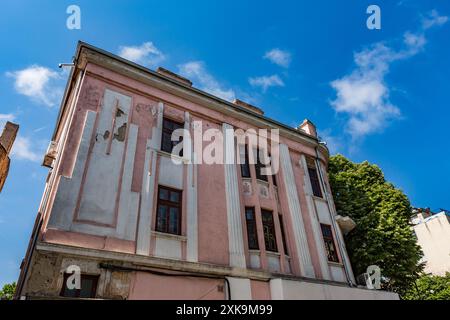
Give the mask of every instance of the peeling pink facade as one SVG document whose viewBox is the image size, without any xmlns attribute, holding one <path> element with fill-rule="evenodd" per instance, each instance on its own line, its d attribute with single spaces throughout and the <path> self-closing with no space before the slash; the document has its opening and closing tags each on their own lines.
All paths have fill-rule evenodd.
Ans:
<svg viewBox="0 0 450 320">
<path fill-rule="evenodd" d="M 354 279 L 341 232 L 335 220 L 335 209 L 326 174 L 328 151 L 324 145 L 319 143 L 314 125 L 307 120 L 298 128 L 290 128 L 263 116 L 257 108 L 224 101 L 191 87 L 190 82 L 166 71 L 154 72 L 86 44 L 79 43 L 76 54 L 75 65 L 71 74 L 52 141 L 44 161 L 50 170 L 29 247 L 21 268 L 17 297 L 36 298 L 54 298 L 62 296 L 67 266 L 80 266 L 82 276 L 97 277 L 90 285 L 95 287 L 93 298 L 118 299 L 327 299 L 361 299 L 396 298 L 395 295 L 352 287 Z M 226 128 L 278 128 L 280 132 L 280 172 L 276 175 L 277 187 L 272 179 L 262 181 L 256 178 L 255 166 L 250 164 L 250 177 L 242 178 L 240 165 L 174 164 L 167 153 L 161 151 L 161 131 L 164 117 L 180 123 L 191 130 L 193 121 L 202 121 L 204 129 L 215 128 L 222 131 Z M 180 233 L 176 234 L 157 231 L 158 186 L 180 191 Z M 277 251 L 267 251 L 261 209 L 272 213 Z M 254 209 L 258 249 L 249 249 L 245 208 Z M 337 261 L 329 261 L 320 224 L 329 226 L 335 246 Z M 308 170 L 312 166 L 316 170 L 321 196 L 315 196 Z"/>
</svg>

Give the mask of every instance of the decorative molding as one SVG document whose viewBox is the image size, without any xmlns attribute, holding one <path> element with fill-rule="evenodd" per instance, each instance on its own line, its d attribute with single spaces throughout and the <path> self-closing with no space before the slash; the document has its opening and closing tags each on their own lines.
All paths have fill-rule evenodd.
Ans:
<svg viewBox="0 0 450 320">
<path fill-rule="evenodd" d="M 198 262 L 198 212 L 197 193 L 198 195 L 196 180 L 197 182 L 197 165 L 196 165 L 194 149 L 192 145 L 191 139 L 183 139 L 183 155 L 191 160 L 186 163 L 185 167 L 187 171 L 187 181 L 186 186 L 187 200 L 186 207 L 187 205 L 187 210 L 186 228 L 187 236 L 186 259 L 192 262 Z M 189 112 L 185 112 L 185 119 L 184 128 L 190 132 L 190 116 Z"/>
<path fill-rule="evenodd" d="M 315 277 L 314 269 L 312 263 L 306 236 L 306 233 L 302 216 L 300 204 L 297 190 L 290 156 L 288 146 L 284 144 L 280 144 L 280 162 L 283 173 L 282 175 L 286 190 L 289 208 L 289 213 L 291 218 L 294 236 L 296 244 L 297 253 L 301 270 L 304 276 L 309 277 Z"/>
<path fill-rule="evenodd" d="M 150 235 L 152 216 L 152 212 L 154 205 L 153 201 L 156 182 L 156 170 L 157 152 L 153 152 L 154 149 L 159 150 L 161 143 L 164 104 L 160 102 L 158 105 L 158 109 L 157 126 L 152 128 L 152 138 L 147 141 L 145 156 L 143 179 L 142 184 L 140 213 L 139 220 L 137 238 L 136 253 L 142 255 L 150 255 L 150 243 L 151 239 Z"/>
<path fill-rule="evenodd" d="M 313 195 L 312 187 L 309 175 L 307 168 L 306 158 L 304 154 L 302 154 L 300 160 L 300 164 L 302 168 L 304 175 L 304 188 L 308 210 L 313 230 L 314 238 L 318 252 L 320 268 L 321 268 L 322 277 L 327 280 L 331 279 L 330 275 L 330 271 L 327 263 L 328 261 L 324 241 L 323 241 L 319 218 L 314 204 L 315 198 Z M 319 199 L 323 201 L 323 199 Z"/>
<path fill-rule="evenodd" d="M 230 265 L 233 267 L 246 268 L 246 263 L 244 249 L 244 244 L 240 205 L 238 182 L 237 168 L 235 164 L 226 164 L 231 162 L 225 162 L 224 166 L 225 176 L 225 186 L 227 210 L 228 232 L 229 243 Z M 226 133 L 228 129 L 233 129 L 231 125 L 224 123 L 223 125 L 224 141 L 225 150 L 224 157 L 231 157 L 230 153 L 234 155 L 234 135 L 232 136 Z"/>
</svg>

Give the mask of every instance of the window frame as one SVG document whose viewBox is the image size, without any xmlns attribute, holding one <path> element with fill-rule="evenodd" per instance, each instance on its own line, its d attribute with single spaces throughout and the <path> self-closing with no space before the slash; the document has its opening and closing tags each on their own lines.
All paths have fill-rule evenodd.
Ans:
<svg viewBox="0 0 450 320">
<path fill-rule="evenodd" d="M 264 209 L 261 209 L 261 217 L 263 229 L 265 247 L 266 251 L 273 252 L 278 252 L 277 240 L 276 233 L 274 217 L 273 211 L 268 210 Z M 273 237 L 273 241 L 268 241 L 268 235 Z M 266 221 L 265 215 L 270 216 L 270 221 Z M 267 230 L 270 232 L 266 233 L 266 231 Z"/>
<path fill-rule="evenodd" d="M 182 228 L 182 198 L 183 194 L 182 190 L 175 189 L 170 187 L 167 187 L 162 185 L 158 185 L 157 204 L 156 212 L 155 231 L 163 233 L 177 235 L 181 235 L 182 233 L 181 226 Z M 177 233 L 170 232 L 170 208 L 174 208 L 178 209 Z M 168 210 L 167 211 L 167 221 L 165 230 L 159 229 L 159 223 L 158 223 L 160 216 L 160 209 L 159 211 L 160 206 L 166 206 Z M 168 200 L 162 199 L 160 197 L 160 193 L 161 189 L 168 190 Z M 170 196 L 172 192 L 180 194 L 178 195 L 179 201 L 177 202 L 170 201 Z"/>
<path fill-rule="evenodd" d="M 331 225 L 322 223 L 320 223 L 321 230 L 322 236 L 323 239 L 328 262 L 339 263 L 340 263 L 339 255 L 338 253 L 338 249 L 335 242 L 333 229 Z M 325 235 L 324 232 L 324 228 L 328 230 L 330 234 L 331 235 Z M 326 244 L 332 244 L 334 251 L 330 251 L 330 247 Z"/>
<path fill-rule="evenodd" d="M 244 178 L 251 178 L 250 164 L 249 161 L 248 145 L 246 143 L 244 146 L 244 161 L 243 165 L 242 163 L 240 164 L 241 170 L 241 177 Z M 248 172 L 248 174 L 244 174 L 244 171 Z"/>
<path fill-rule="evenodd" d="M 81 288 L 83 285 L 83 280 L 89 279 L 93 281 L 93 283 L 92 287 L 90 291 L 90 296 L 88 297 L 80 297 L 82 288 L 78 289 L 73 289 L 71 290 L 67 289 L 66 283 L 68 278 L 73 275 L 73 274 L 65 272 L 63 275 L 63 282 L 62 287 L 60 291 L 60 296 L 62 297 L 75 299 L 76 298 L 82 298 L 86 299 L 91 298 L 91 299 L 96 298 L 97 291 L 99 279 L 100 275 L 80 274 L 80 280 Z M 68 291 L 72 291 L 74 290 L 76 296 L 72 296 L 66 295 L 66 290 Z"/>
<path fill-rule="evenodd" d="M 256 217 L 255 208 L 253 207 L 245 207 L 245 216 L 247 235 L 247 241 L 249 250 L 259 250 L 259 246 L 258 235 Z M 250 236 L 251 232 L 253 234 L 255 241 L 255 246 L 252 246 L 250 240 Z M 247 212 L 249 210 L 251 210 L 252 214 L 252 219 L 248 219 Z"/>
<path fill-rule="evenodd" d="M 160 150 L 164 152 L 171 153 L 172 153 L 173 149 L 177 144 L 182 143 L 183 139 L 181 136 L 181 140 L 177 142 L 178 141 L 172 141 L 171 139 L 173 132 L 177 129 L 184 129 L 184 124 L 183 122 L 179 122 L 170 118 L 166 117 L 163 117 L 162 125 L 161 142 L 161 146 Z M 171 146 L 170 150 L 166 150 L 165 147 L 165 138 L 168 134 L 170 140 L 170 142 L 169 140 Z M 173 129 L 167 128 L 164 124 L 168 123 L 172 124 L 175 128 Z M 183 151 L 182 149 L 179 156 L 183 157 Z"/>
<path fill-rule="evenodd" d="M 256 150 L 257 155 L 256 156 L 255 170 L 256 174 L 256 179 L 260 180 L 261 181 L 268 182 L 268 175 L 265 175 L 261 174 L 261 169 L 266 167 L 266 165 L 262 164 L 260 161 L 260 151 L 258 147 Z M 267 151 L 262 151 L 265 152 Z"/>
<path fill-rule="evenodd" d="M 307 167 L 311 188 L 314 196 L 319 198 L 323 198 L 323 193 L 320 179 L 317 166 L 315 160 L 311 158 L 307 157 L 306 159 L 307 163 Z"/>
</svg>

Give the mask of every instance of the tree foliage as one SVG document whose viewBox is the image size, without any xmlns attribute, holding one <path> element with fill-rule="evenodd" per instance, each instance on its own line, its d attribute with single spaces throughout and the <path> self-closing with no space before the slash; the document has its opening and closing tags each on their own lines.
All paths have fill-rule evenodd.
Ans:
<svg viewBox="0 0 450 320">
<path fill-rule="evenodd" d="M 369 265 L 379 265 L 384 280 L 382 284 L 384 289 L 392 290 L 402 295 L 411 287 L 423 268 L 419 261 L 422 256 L 420 248 L 417 244 L 409 223 L 411 212 L 410 202 L 404 193 L 385 180 L 383 173 L 379 167 L 366 161 L 358 164 L 350 161 L 340 154 L 330 158 L 329 167 L 330 183 L 338 215 L 349 216 L 356 222 L 356 227 L 346 237 L 346 245 L 355 275 L 363 274 Z"/>
<path fill-rule="evenodd" d="M 408 300 L 450 300 L 450 273 L 446 273 L 446 275 L 442 276 L 424 275 L 416 281 L 416 285 L 407 291 L 404 298 Z"/>
<path fill-rule="evenodd" d="M 14 281 L 13 283 L 7 284 L 5 284 L 0 292 L 0 299 L 5 300 L 12 300 L 16 289 L 16 284 Z"/>
</svg>

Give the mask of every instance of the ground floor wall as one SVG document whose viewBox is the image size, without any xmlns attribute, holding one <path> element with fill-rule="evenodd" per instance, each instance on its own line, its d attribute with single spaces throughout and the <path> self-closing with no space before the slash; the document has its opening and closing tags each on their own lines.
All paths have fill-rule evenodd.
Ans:
<svg viewBox="0 0 450 320">
<path fill-rule="evenodd" d="M 97 250 L 72 247 L 61 245 L 39 243 L 34 251 L 21 294 L 21 299 L 49 299 L 60 298 L 65 279 L 64 275 L 71 266 L 77 266 L 82 274 L 97 278 L 95 293 L 95 299 L 165 300 L 259 300 L 282 299 L 398 299 L 398 295 L 386 292 L 355 288 L 351 288 L 342 283 L 326 282 L 300 278 L 283 279 L 269 273 L 203 264 L 178 261 Z"/>
</svg>

